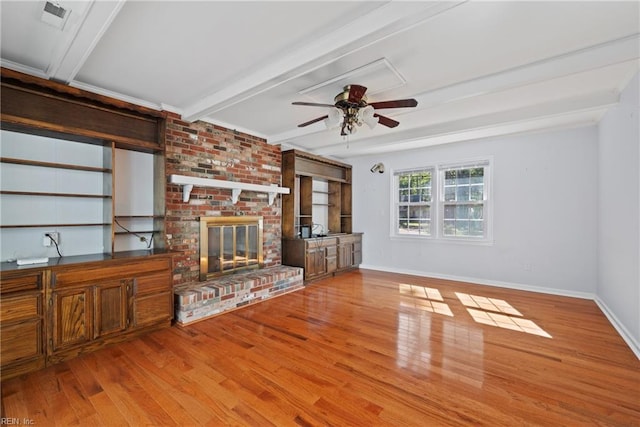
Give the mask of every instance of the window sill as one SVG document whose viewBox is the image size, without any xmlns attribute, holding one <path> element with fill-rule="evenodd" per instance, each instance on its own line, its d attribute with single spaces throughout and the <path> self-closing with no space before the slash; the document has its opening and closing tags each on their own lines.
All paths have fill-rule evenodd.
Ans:
<svg viewBox="0 0 640 427">
<path fill-rule="evenodd" d="M 482 239 L 460 238 L 448 238 L 428 236 L 395 235 L 391 235 L 390 238 L 392 240 L 403 241 L 421 241 L 434 243 L 441 244 L 456 244 L 480 246 L 493 246 L 495 242 L 493 239 Z"/>
</svg>

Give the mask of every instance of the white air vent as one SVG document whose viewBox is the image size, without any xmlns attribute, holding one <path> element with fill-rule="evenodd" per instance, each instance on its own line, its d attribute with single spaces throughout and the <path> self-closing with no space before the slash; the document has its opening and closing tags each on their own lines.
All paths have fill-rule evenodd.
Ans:
<svg viewBox="0 0 640 427">
<path fill-rule="evenodd" d="M 46 1 L 43 12 L 41 18 L 42 21 L 59 29 L 63 28 L 67 20 L 70 13 L 70 10 L 63 8 L 58 2 L 54 2 Z"/>
</svg>

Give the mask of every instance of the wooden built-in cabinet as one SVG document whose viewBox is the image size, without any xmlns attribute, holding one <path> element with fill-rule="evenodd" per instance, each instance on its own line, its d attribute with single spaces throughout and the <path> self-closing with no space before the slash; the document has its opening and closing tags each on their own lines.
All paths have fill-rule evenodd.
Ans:
<svg viewBox="0 0 640 427">
<path fill-rule="evenodd" d="M 37 269 L 26 272 L 11 272 L 3 273 L 0 282 L 0 368 L 2 379 L 39 369 L 45 366 L 44 325 L 44 310 L 43 305 L 45 276 L 47 272 Z"/>
<path fill-rule="evenodd" d="M 4 245 L 21 256 L 28 257 L 24 250 L 11 248 L 10 241 L 17 247 L 23 240 L 40 250 L 43 236 L 63 229 L 68 238 L 63 249 L 80 255 L 52 257 L 47 263 L 21 266 L 6 261 L 0 264 L 0 366 L 2 379 L 22 374 L 170 324 L 173 317 L 172 256 L 164 250 L 165 188 L 164 149 L 165 113 L 3 68 L 0 74 L 0 115 L 3 134 L 14 139 L 3 141 L 3 155 L 0 159 L 4 174 L 0 191 L 3 205 L 13 214 L 11 221 L 4 214 L 0 229 Z M 139 192 L 153 195 L 139 212 L 141 203 L 128 203 L 125 196 L 119 210 L 116 205 L 116 177 L 122 189 L 132 185 Z M 125 164 L 135 157 L 135 171 L 151 169 L 149 180 L 153 183 L 141 190 L 135 179 L 128 183 Z M 136 242 L 146 242 L 143 250 L 126 250 Z M 116 154 L 127 154 L 124 162 L 117 164 Z M 82 254 L 89 247 L 105 253 Z M 8 206 L 8 201 L 25 210 L 25 214 Z M 153 166 L 142 168 L 138 162 L 142 159 Z M 51 153 L 60 153 L 61 162 Z"/>
<path fill-rule="evenodd" d="M 282 214 L 282 264 L 304 268 L 305 281 L 313 280 L 357 267 L 362 262 L 362 233 L 353 233 L 352 214 L 352 186 L 351 181 L 352 173 L 350 165 L 296 150 L 290 150 L 282 152 L 283 181 L 282 185 L 291 189 L 290 194 L 282 196 L 283 203 Z M 326 208 L 323 212 L 326 216 L 326 230 L 317 229 L 317 219 L 314 215 L 314 206 L 321 205 Z M 327 234 L 324 236 L 313 236 L 307 239 L 301 238 L 301 226 L 310 226 L 314 234 Z M 315 185 L 319 180 L 327 184 L 320 189 Z M 323 195 L 322 202 L 318 202 L 317 194 Z"/>
<path fill-rule="evenodd" d="M 282 246 L 284 264 L 289 265 L 303 267 L 305 281 L 313 280 L 358 267 L 362 260 L 361 249 L 362 233 L 356 233 L 304 239 L 299 238 L 289 239 L 283 239 Z"/>
<path fill-rule="evenodd" d="M 134 251 L 130 253 L 121 253 L 113 258 L 103 254 L 93 256 L 65 257 L 62 265 L 51 265 L 35 268 L 16 267 L 15 264 L 3 263 L 0 280 L 0 322 L 2 359 L 0 360 L 3 379 L 41 368 L 46 365 L 56 363 L 99 348 L 112 343 L 122 341 L 161 327 L 169 326 L 173 317 L 172 262 L 170 254 L 160 251 L 149 253 Z"/>
</svg>

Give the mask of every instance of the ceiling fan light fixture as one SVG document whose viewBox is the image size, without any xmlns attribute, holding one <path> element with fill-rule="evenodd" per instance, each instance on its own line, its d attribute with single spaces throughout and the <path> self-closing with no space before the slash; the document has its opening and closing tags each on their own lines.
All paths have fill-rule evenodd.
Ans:
<svg viewBox="0 0 640 427">
<path fill-rule="evenodd" d="M 342 111 L 335 107 L 330 109 L 327 117 L 324 121 L 325 125 L 327 129 L 331 129 L 339 125 L 342 119 Z"/>
<path fill-rule="evenodd" d="M 367 106 L 360 110 L 361 118 L 362 122 L 366 124 L 370 129 L 374 129 L 379 122 L 379 118 L 374 116 L 374 108 L 368 104 Z"/>
</svg>

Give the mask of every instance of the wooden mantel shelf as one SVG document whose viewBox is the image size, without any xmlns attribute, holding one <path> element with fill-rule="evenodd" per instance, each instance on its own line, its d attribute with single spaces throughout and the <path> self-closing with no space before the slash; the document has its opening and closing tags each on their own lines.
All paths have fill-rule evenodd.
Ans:
<svg viewBox="0 0 640 427">
<path fill-rule="evenodd" d="M 280 187 L 275 184 L 267 185 L 262 185 L 229 181 L 204 178 L 180 175 L 170 175 L 169 179 L 169 183 L 181 185 L 183 190 L 183 202 L 188 202 L 192 190 L 194 186 L 203 187 L 232 189 L 232 204 L 237 203 L 240 193 L 244 190 L 264 193 L 268 194 L 269 200 L 269 205 L 273 204 L 277 194 L 290 194 L 290 189 L 286 187 Z"/>
</svg>

